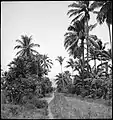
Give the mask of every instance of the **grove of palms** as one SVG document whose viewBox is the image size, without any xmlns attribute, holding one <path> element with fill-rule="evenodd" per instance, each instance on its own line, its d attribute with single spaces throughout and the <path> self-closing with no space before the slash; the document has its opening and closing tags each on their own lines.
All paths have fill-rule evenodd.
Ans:
<svg viewBox="0 0 113 120">
<path fill-rule="evenodd" d="M 2 73 L 1 78 L 1 91 L 3 91 L 4 96 L 4 100 L 2 100 L 2 104 L 7 104 L 23 106 L 28 109 L 27 104 L 32 110 L 32 107 L 39 109 L 43 108 L 45 111 L 49 105 L 46 100 L 42 100 L 42 98 L 46 98 L 46 95 L 51 95 L 55 89 L 58 94 L 62 94 L 63 96 L 67 97 L 68 95 L 73 97 L 74 95 L 82 98 L 83 99 L 90 99 L 97 100 L 95 99 L 103 100 L 109 104 L 108 106 L 112 106 L 112 40 L 111 31 L 110 27 L 112 26 L 112 1 L 74 1 L 72 4 L 68 5 L 69 9 L 67 15 L 71 20 L 71 21 L 65 32 L 64 37 L 64 46 L 63 46 L 69 55 L 68 59 L 65 66 L 64 65 L 66 58 L 63 54 L 55 57 L 54 59 L 58 62 L 61 69 L 60 71 L 56 71 L 57 73 L 52 80 L 50 79 L 49 72 L 52 72 L 54 64 L 52 59 L 49 56 L 49 54 L 42 54 L 38 51 L 32 48 L 38 47 L 39 50 L 41 45 L 33 43 L 33 39 L 32 36 L 25 35 L 21 35 L 21 39 L 17 39 L 15 43 L 19 43 L 13 48 L 18 50 L 15 56 L 11 62 L 7 66 L 9 67 L 7 71 L 1 70 Z M 93 29 L 94 29 L 104 23 L 105 22 L 108 27 L 109 39 L 106 43 L 103 39 L 96 35 L 91 33 Z M 96 15 L 96 23 L 89 25 L 91 17 L 92 17 L 90 13 Z M 52 82 L 56 82 L 56 88 L 52 88 Z M 110 48 L 107 48 L 108 43 L 110 46 Z M 68 69 L 71 68 L 71 71 Z M 53 50 L 53 48 L 50 49 Z"/>
</svg>

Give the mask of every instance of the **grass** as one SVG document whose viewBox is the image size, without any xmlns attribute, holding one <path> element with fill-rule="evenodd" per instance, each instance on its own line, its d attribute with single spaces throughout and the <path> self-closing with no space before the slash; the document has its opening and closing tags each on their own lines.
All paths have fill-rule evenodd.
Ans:
<svg viewBox="0 0 113 120">
<path fill-rule="evenodd" d="M 104 118 L 112 118 L 112 108 L 110 107 L 105 106 L 105 105 L 93 102 L 87 102 L 86 100 L 82 100 L 71 97 L 66 97 L 68 101 L 69 102 L 73 112 L 75 108 L 76 111 L 79 111 L 80 115 L 80 117 L 84 119 L 89 118 L 99 118 L 97 119 L 101 118 L 103 119 Z M 76 114 L 76 113 L 77 112 L 73 113 Z"/>
<path fill-rule="evenodd" d="M 2 104 L 1 107 L 1 118 L 4 119 L 47 119 L 48 117 L 48 112 L 47 108 L 43 108 L 39 109 L 36 108 L 32 105 L 31 104 L 27 106 L 12 105 L 10 104 Z"/>
<path fill-rule="evenodd" d="M 80 96 L 77 98 L 73 96 L 74 97 L 65 97 L 68 102 L 69 106 L 66 107 L 68 107 L 67 109 L 69 114 L 69 118 L 66 119 L 72 118 L 70 119 L 94 119 L 94 118 L 98 119 L 102 118 L 100 119 L 107 119 L 112 118 L 112 107 L 106 106 L 103 104 L 98 103 L 93 101 L 94 100 L 90 100 L 90 102 L 85 99 L 81 98 L 80 97 Z M 55 114 L 55 112 L 54 113 L 52 112 L 54 117 L 57 118 L 62 118 L 61 112 L 62 113 L 63 111 L 65 112 L 64 108 L 60 108 L 61 105 L 60 104 L 57 110 L 55 107 L 57 106 L 58 106 L 58 105 L 54 106 L 56 105 L 51 104 L 52 108 L 51 106 L 51 111 L 55 111 L 55 110 L 57 111 L 56 113 L 58 114 Z M 60 112 L 58 112 L 59 110 Z"/>
</svg>

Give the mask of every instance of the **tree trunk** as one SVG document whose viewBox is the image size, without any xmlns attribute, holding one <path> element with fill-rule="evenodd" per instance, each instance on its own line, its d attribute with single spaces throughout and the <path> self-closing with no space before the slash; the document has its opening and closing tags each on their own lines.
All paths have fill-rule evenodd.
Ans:
<svg viewBox="0 0 113 120">
<path fill-rule="evenodd" d="M 102 55 L 101 57 L 101 65 L 102 63 Z M 102 65 L 101 68 L 102 70 Z"/>
<path fill-rule="evenodd" d="M 96 58 L 94 58 L 94 60 L 95 72 L 96 74 Z"/>
<path fill-rule="evenodd" d="M 72 85 L 73 83 L 73 68 L 72 70 Z"/>
<path fill-rule="evenodd" d="M 89 57 L 88 51 L 89 47 L 89 40 L 88 42 L 89 35 L 88 24 L 88 20 L 86 20 L 86 26 L 85 26 L 86 28 L 85 32 L 86 34 L 85 38 L 86 36 L 87 49 L 87 77 L 89 73 L 89 63 L 88 65 Z"/>
<path fill-rule="evenodd" d="M 63 75 L 62 64 L 61 66 L 61 70 L 62 78 L 63 88 L 64 90 L 64 86 Z"/>
<path fill-rule="evenodd" d="M 111 47 L 111 56 L 112 54 L 112 41 L 111 37 L 110 24 L 108 22 L 107 24 L 109 32 L 110 43 Z"/>
<path fill-rule="evenodd" d="M 106 64 L 106 77 L 108 77 L 108 61 Z"/>
<path fill-rule="evenodd" d="M 83 38 L 81 43 L 82 45 L 81 44 L 82 48 L 82 61 L 83 59 L 82 63 L 83 61 L 82 73 L 83 73 L 82 76 L 82 81 L 84 81 L 84 65 L 85 67 L 84 62 L 84 38 Z"/>
</svg>

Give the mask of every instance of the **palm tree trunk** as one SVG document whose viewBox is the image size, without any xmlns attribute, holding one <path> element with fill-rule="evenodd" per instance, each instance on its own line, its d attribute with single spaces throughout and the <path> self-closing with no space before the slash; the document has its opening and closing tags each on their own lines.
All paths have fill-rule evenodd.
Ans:
<svg viewBox="0 0 113 120">
<path fill-rule="evenodd" d="M 86 32 L 86 37 L 87 49 L 87 76 L 89 73 L 89 63 L 88 65 L 89 57 L 88 51 L 89 47 L 89 43 L 88 39 L 89 35 L 88 37 L 89 33 L 88 26 L 88 20 L 86 20 L 86 24 L 85 28 L 86 26 L 85 34 Z"/>
<path fill-rule="evenodd" d="M 84 65 L 85 67 L 84 62 L 84 38 L 83 38 L 81 43 L 82 45 L 82 55 L 83 59 L 82 57 L 83 62 L 83 66 L 82 71 L 83 75 L 82 73 L 82 80 L 84 80 Z"/>
<path fill-rule="evenodd" d="M 72 70 L 72 85 L 73 83 L 73 68 Z"/>
<path fill-rule="evenodd" d="M 101 65 L 102 63 L 102 55 L 101 57 Z M 102 70 L 102 65 L 101 68 Z"/>
<path fill-rule="evenodd" d="M 94 57 L 94 61 L 95 71 L 96 74 L 96 59 Z"/>
<path fill-rule="evenodd" d="M 62 64 L 61 66 L 61 70 L 62 78 L 63 88 L 64 90 L 64 86 L 63 75 Z"/>
<path fill-rule="evenodd" d="M 106 64 L 106 77 L 108 77 L 108 61 Z"/>
<path fill-rule="evenodd" d="M 111 47 L 111 56 L 112 54 L 112 41 L 111 37 L 110 24 L 108 22 L 107 24 L 109 32 L 110 43 Z"/>
</svg>

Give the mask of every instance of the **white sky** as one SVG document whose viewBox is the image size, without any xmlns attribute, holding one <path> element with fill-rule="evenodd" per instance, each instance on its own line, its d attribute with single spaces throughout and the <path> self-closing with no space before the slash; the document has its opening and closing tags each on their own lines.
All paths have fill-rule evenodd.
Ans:
<svg viewBox="0 0 113 120">
<path fill-rule="evenodd" d="M 33 35 L 33 39 L 32 42 L 35 43 L 40 44 L 40 48 L 36 48 L 36 49 L 39 53 L 46 54 L 52 59 L 54 64 L 49 75 L 50 78 L 54 78 L 55 75 L 60 72 L 60 67 L 59 63 L 55 60 L 57 56 L 60 56 L 67 57 L 65 60 L 63 65 L 65 66 L 69 56 L 64 47 L 64 35 L 69 25 L 70 21 L 67 15 L 66 15 L 68 11 L 68 5 L 73 2 L 71 1 L 46 1 L 24 2 L 20 1 L 22 2 L 2 2 L 1 5 L 1 66 L 3 70 L 7 70 L 7 65 L 12 61 L 16 54 L 18 50 L 14 50 L 15 45 L 17 45 L 16 41 L 14 40 L 19 39 L 21 35 L 23 35 L 27 34 L 28 36 Z M 109 42 L 109 35 L 107 27 L 107 25 L 105 24 L 96 27 L 92 32 L 94 34 L 98 36 L 98 38 L 102 39 L 103 42 Z M 95 23 L 96 19 L 94 15 L 91 15 L 91 18 L 90 23 Z M 63 70 L 69 70 L 65 68 L 64 68 Z M 108 47 L 110 47 L 109 44 Z"/>
</svg>

